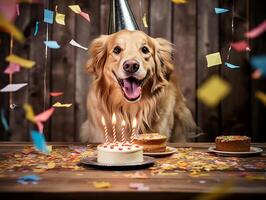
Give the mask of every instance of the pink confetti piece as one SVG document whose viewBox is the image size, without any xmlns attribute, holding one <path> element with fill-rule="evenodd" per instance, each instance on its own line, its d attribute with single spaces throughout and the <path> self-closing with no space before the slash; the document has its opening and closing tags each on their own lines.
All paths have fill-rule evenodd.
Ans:
<svg viewBox="0 0 266 200">
<path fill-rule="evenodd" d="M 50 96 L 54 97 L 61 96 L 65 93 L 61 92 L 50 92 Z"/>
<path fill-rule="evenodd" d="M 246 33 L 245 34 L 246 37 L 249 38 L 255 38 L 262 34 L 262 33 L 266 31 L 266 20 L 265 20 L 256 27 L 250 31 Z"/>
<path fill-rule="evenodd" d="M 240 42 L 231 43 L 231 47 L 237 51 L 239 52 L 246 51 L 250 51 L 250 47 L 248 43 L 245 41 L 238 41 Z"/>
<path fill-rule="evenodd" d="M 18 17 L 20 15 L 20 11 L 19 4 L 16 4 L 16 11 Z"/>
<path fill-rule="evenodd" d="M 35 116 L 34 119 L 38 127 L 39 131 L 39 132 L 43 133 L 43 123 L 41 122 L 44 122 L 48 120 L 51 116 L 53 113 L 55 109 L 55 107 L 54 109 L 53 107 Z"/>
<path fill-rule="evenodd" d="M 10 63 L 8 67 L 5 69 L 4 73 L 7 74 L 12 74 L 16 72 L 19 72 L 20 70 L 20 65 L 15 63 Z"/>
<path fill-rule="evenodd" d="M 138 189 L 140 187 L 144 187 L 144 184 L 142 183 L 130 183 L 129 186 L 129 188 L 134 189 Z"/>
<path fill-rule="evenodd" d="M 90 19 L 89 14 L 81 11 L 79 14 L 83 17 L 89 22 L 90 22 Z"/>
</svg>

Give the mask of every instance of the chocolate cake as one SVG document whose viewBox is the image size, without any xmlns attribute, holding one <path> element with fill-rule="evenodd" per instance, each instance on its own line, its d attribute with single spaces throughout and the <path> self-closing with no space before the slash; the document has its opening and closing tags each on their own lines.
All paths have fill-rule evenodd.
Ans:
<svg viewBox="0 0 266 200">
<path fill-rule="evenodd" d="M 250 138 L 246 136 L 233 135 L 231 136 L 220 136 L 216 137 L 215 141 L 216 145 L 216 150 L 222 151 L 235 152 L 249 152 L 250 150 L 250 146 L 251 140 Z"/>
</svg>

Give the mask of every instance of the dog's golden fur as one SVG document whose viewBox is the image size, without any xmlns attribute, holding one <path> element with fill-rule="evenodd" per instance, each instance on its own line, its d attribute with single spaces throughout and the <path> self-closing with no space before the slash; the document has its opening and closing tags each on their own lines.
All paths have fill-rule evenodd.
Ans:
<svg viewBox="0 0 266 200">
<path fill-rule="evenodd" d="M 196 126 L 192 117 L 191 113 L 185 104 L 185 99 L 182 94 L 179 86 L 178 79 L 175 73 L 172 57 L 172 45 L 166 40 L 159 38 L 153 38 L 140 31 L 130 31 L 124 30 L 108 36 L 104 35 L 94 40 L 90 47 L 90 58 L 87 63 L 87 70 L 96 77 L 91 83 L 87 100 L 87 106 L 88 116 L 87 120 L 82 126 L 80 134 L 82 141 L 95 142 L 104 142 L 104 132 L 100 117 L 104 116 L 110 135 L 111 135 L 112 126 L 111 122 L 112 114 L 115 113 L 117 117 L 117 127 L 118 139 L 120 137 L 121 128 L 120 124 L 123 118 L 127 125 L 127 139 L 130 135 L 130 128 L 133 118 L 136 117 L 138 124 L 137 129 L 139 133 L 154 132 L 158 132 L 167 136 L 169 141 L 182 142 L 186 141 L 187 133 L 194 130 Z M 141 96 L 138 101 L 130 102 L 126 98 L 115 76 L 121 74 L 122 62 L 133 57 L 140 62 L 140 68 L 139 79 L 143 79 L 144 83 L 141 89 Z M 113 48 L 118 45 L 122 46 L 122 52 L 118 55 L 113 53 Z M 149 49 L 149 53 L 144 54 L 138 50 L 144 45 Z"/>
</svg>

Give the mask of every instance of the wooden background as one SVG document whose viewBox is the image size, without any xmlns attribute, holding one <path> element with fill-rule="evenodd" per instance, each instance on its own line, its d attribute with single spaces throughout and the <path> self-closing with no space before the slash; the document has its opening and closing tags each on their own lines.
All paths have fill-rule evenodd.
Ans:
<svg viewBox="0 0 266 200">
<path fill-rule="evenodd" d="M 176 5 L 169 0 L 129 0 L 132 9 L 140 29 L 154 37 L 163 37 L 175 44 L 175 52 L 174 56 L 176 65 L 181 77 L 182 90 L 198 124 L 206 134 L 197 141 L 213 141 L 214 137 L 226 133 L 233 134 L 237 133 L 252 136 L 253 141 L 261 142 L 266 141 L 266 130 L 265 125 L 266 109 L 264 105 L 253 96 L 256 90 L 266 91 L 265 79 L 253 80 L 249 77 L 252 70 L 248 62 L 249 56 L 266 53 L 266 39 L 265 34 L 250 42 L 252 52 L 237 53 L 231 50 L 230 62 L 242 67 L 234 70 L 226 68 L 222 65 L 210 68 L 206 68 L 206 54 L 220 51 L 225 61 L 229 43 L 232 39 L 231 30 L 231 12 L 220 15 L 214 14 L 214 7 L 224 7 L 232 9 L 232 2 L 235 2 L 235 32 L 233 40 L 236 41 L 244 39 L 243 34 L 251 28 L 256 26 L 266 18 L 265 1 L 253 0 L 189 0 L 189 3 Z M 16 24 L 24 33 L 27 41 L 22 45 L 15 41 L 13 53 L 36 61 L 36 66 L 30 70 L 23 70 L 13 76 L 13 83 L 26 82 L 30 84 L 25 88 L 13 94 L 13 101 L 18 106 L 14 109 L 9 109 L 9 95 L 0 93 L 0 107 L 5 109 L 5 113 L 9 121 L 11 130 L 5 133 L 1 123 L 0 132 L 0 140 L 29 140 L 29 129 L 34 126 L 25 120 L 22 104 L 28 102 L 33 105 L 35 112 L 38 113 L 51 106 L 54 102 L 59 101 L 63 103 L 74 103 L 70 109 L 58 108 L 49 122 L 45 123 L 45 134 L 48 141 L 78 141 L 80 127 L 86 116 L 85 100 L 90 77 L 85 73 L 84 64 L 88 56 L 86 51 L 69 45 L 69 41 L 72 39 L 87 47 L 92 40 L 102 34 L 106 34 L 107 30 L 109 6 L 109 0 L 71 0 L 67 1 L 59 0 L 49 1 L 39 4 L 20 4 L 20 15 L 16 20 Z M 214 74 L 218 74 L 230 82 L 233 88 L 232 92 L 218 107 L 210 109 L 196 99 L 195 93 L 198 87 L 209 77 Z M 1 32 L 0 63 L 0 87 L 5 86 L 9 81 L 8 76 L 2 73 L 8 64 L 3 59 L 9 54 L 10 35 Z M 48 8 L 54 11 L 55 5 L 58 5 L 58 12 L 66 14 L 66 27 L 58 24 L 48 25 L 43 23 L 43 9 Z M 56 40 L 61 46 L 59 50 L 48 49 L 48 60 L 45 59 L 45 48 L 44 42 L 47 25 L 50 40 Z M 79 4 L 83 11 L 89 13 L 91 19 L 90 23 L 71 11 L 67 6 L 71 4 Z M 64 96 L 51 99 L 48 95 L 44 99 L 44 83 L 47 87 L 47 94 L 51 91 L 64 91 Z M 147 12 L 149 28 L 144 28 L 142 22 L 142 15 Z M 36 20 L 40 21 L 39 32 L 37 36 L 33 36 Z M 46 76 L 46 83 L 43 82 Z"/>
</svg>

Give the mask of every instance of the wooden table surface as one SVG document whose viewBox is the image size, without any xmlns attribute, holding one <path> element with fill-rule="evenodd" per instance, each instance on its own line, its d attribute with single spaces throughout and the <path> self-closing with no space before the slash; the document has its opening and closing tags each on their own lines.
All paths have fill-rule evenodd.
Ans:
<svg viewBox="0 0 266 200">
<path fill-rule="evenodd" d="M 4 174 L 0 173 L 0 199 L 7 199 L 78 199 L 124 199 L 129 200 L 138 198 L 143 199 L 147 198 L 152 199 L 215 199 L 210 196 L 204 196 L 216 191 L 216 196 L 225 191 L 226 195 L 222 195 L 223 199 L 266 199 L 266 169 L 260 171 L 252 170 L 243 172 L 239 171 L 210 171 L 207 176 L 192 177 L 188 176 L 188 172 L 182 172 L 170 175 L 151 175 L 149 169 L 125 171 L 115 171 L 99 170 L 90 168 L 86 168 L 86 170 L 80 171 L 61 169 L 50 170 L 40 174 L 42 180 L 36 185 L 32 184 L 22 185 L 16 182 L 17 178 L 25 174 L 25 172 L 20 172 L 12 171 Z M 29 143 L 22 143 L 0 142 L 0 153 L 21 151 L 25 145 L 31 144 Z M 174 147 L 192 147 L 193 151 L 206 152 L 208 147 L 214 145 L 210 143 L 187 143 L 185 144 L 168 144 Z M 95 181 L 105 181 L 110 182 L 112 186 L 106 189 L 95 189 L 91 183 Z M 150 188 L 149 191 L 139 191 L 129 188 L 129 183 L 143 183 Z M 252 144 L 265 150 L 260 157 L 251 157 L 245 158 L 252 163 L 253 159 L 262 159 L 261 162 L 265 162 L 266 143 Z M 147 174 L 146 178 L 127 177 L 126 174 L 133 174 L 137 172 Z M 261 178 L 255 179 L 248 179 L 241 177 L 244 172 Z M 73 143 L 52 143 L 52 145 L 58 147 L 62 146 L 73 145 Z M 230 188 L 225 189 L 228 184 Z"/>
</svg>

